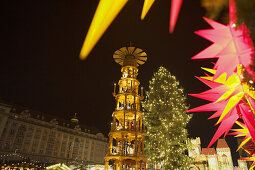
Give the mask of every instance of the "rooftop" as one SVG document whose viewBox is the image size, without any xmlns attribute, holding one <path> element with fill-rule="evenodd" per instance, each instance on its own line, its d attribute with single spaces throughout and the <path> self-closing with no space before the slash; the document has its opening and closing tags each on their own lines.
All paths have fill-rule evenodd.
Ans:
<svg viewBox="0 0 255 170">
<path fill-rule="evenodd" d="M 213 148 L 202 148 L 201 154 L 208 155 L 215 155 L 216 153 L 215 149 Z"/>
<path fill-rule="evenodd" d="M 225 139 L 218 139 L 217 148 L 229 148 L 229 147 Z"/>
<path fill-rule="evenodd" d="M 79 131 L 91 134 L 100 134 L 99 136 L 101 137 L 102 136 L 99 130 L 98 129 L 94 127 L 90 127 L 80 123 L 76 122 L 75 123 L 69 120 L 67 120 L 63 118 L 55 116 L 51 114 L 41 112 L 30 109 L 27 108 L 22 106 L 12 104 L 6 104 L 5 102 L 1 102 L 1 99 L 0 102 L 0 107 L 3 106 L 10 108 L 10 114 L 14 115 L 15 119 L 24 117 L 31 118 L 41 121 L 55 124 L 59 126 L 75 130 L 79 130 Z"/>
</svg>

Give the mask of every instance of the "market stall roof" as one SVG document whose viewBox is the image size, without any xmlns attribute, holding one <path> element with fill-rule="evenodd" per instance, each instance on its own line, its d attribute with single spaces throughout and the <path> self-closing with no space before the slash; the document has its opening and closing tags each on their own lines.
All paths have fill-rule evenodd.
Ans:
<svg viewBox="0 0 255 170">
<path fill-rule="evenodd" d="M 70 170 L 72 169 L 70 168 L 66 165 L 62 163 L 57 163 L 59 164 L 56 164 L 46 167 L 46 170 L 50 170 L 53 169 L 51 170 L 55 169 L 53 170 L 57 169 Z"/>
</svg>

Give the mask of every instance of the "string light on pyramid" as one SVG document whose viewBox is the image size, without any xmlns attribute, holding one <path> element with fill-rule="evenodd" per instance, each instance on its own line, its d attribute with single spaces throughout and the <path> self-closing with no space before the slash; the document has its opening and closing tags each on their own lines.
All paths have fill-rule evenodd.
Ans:
<svg viewBox="0 0 255 170">
<path fill-rule="evenodd" d="M 105 170 L 109 170 L 108 169 L 109 162 L 112 162 L 116 170 L 124 168 L 125 169 L 146 169 L 147 160 L 144 151 L 144 134 L 145 130 L 143 114 L 140 108 L 140 101 L 144 99 L 143 92 L 143 88 L 139 89 L 140 82 L 137 79 L 138 71 L 138 67 L 144 64 L 147 59 L 147 55 L 142 49 L 134 47 L 123 47 L 115 51 L 113 57 L 115 62 L 122 66 L 121 70 L 122 76 L 118 83 L 114 85 L 114 90 L 113 95 L 116 100 L 116 105 L 112 115 L 113 119 L 111 126 L 111 130 L 109 133 L 109 143 L 107 153 L 105 157 Z"/>
</svg>

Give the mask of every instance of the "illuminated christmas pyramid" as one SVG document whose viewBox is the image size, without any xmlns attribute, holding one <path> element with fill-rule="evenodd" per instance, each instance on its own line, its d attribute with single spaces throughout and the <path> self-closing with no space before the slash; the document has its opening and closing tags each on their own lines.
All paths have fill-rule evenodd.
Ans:
<svg viewBox="0 0 255 170">
<path fill-rule="evenodd" d="M 113 57 L 116 63 L 120 64 L 122 66 L 121 70 L 122 76 L 118 84 L 118 90 L 116 90 L 116 84 L 114 84 L 114 90 L 113 95 L 116 100 L 116 106 L 114 111 L 112 115 L 113 119 L 111 126 L 111 130 L 109 134 L 109 143 L 107 155 L 105 157 L 105 170 L 109 170 L 108 169 L 109 162 L 112 162 L 115 170 L 130 169 L 146 169 L 146 159 L 144 153 L 144 135 L 145 129 L 143 119 L 143 114 L 140 110 L 140 103 L 143 98 L 143 88 L 141 88 L 139 95 L 139 86 L 140 82 L 136 79 L 138 72 L 138 66 L 144 64 L 147 59 L 147 54 L 142 50 L 138 48 L 134 47 L 122 47 L 114 53 Z"/>
</svg>

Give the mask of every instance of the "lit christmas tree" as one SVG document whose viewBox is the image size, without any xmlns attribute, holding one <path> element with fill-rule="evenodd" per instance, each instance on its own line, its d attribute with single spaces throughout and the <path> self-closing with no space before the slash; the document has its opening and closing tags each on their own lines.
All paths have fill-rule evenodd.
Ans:
<svg viewBox="0 0 255 170">
<path fill-rule="evenodd" d="M 190 164 L 191 160 L 185 153 L 188 148 L 187 139 L 188 141 L 187 134 L 188 135 L 187 131 L 186 126 L 192 116 L 187 114 L 184 111 L 188 109 L 188 107 L 185 102 L 186 98 L 180 85 L 175 76 L 171 75 L 169 71 L 163 67 L 160 67 L 158 71 L 153 75 L 152 79 L 149 83 L 149 91 L 146 92 L 146 98 L 143 104 L 145 111 L 144 116 L 147 129 L 145 141 L 145 152 L 148 159 L 151 164 L 158 166 L 160 166 L 160 169 L 174 170 L 179 169 L 188 169 Z"/>
</svg>

